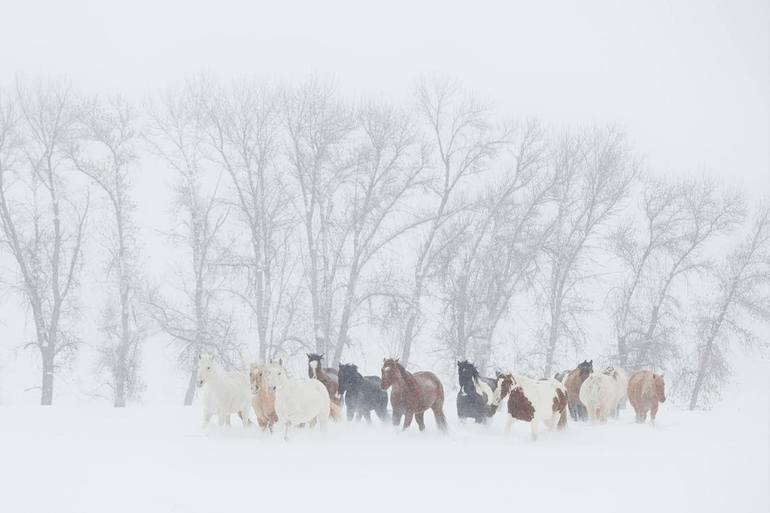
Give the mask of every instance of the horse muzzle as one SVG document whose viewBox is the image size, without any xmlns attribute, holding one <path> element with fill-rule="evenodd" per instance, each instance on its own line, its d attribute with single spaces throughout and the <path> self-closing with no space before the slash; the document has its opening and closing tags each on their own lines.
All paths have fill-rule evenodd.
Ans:
<svg viewBox="0 0 770 513">
<path fill-rule="evenodd" d="M 204 381 L 203 380 L 199 380 L 197 383 L 197 387 L 199 388 L 203 386 L 204 385 Z"/>
</svg>

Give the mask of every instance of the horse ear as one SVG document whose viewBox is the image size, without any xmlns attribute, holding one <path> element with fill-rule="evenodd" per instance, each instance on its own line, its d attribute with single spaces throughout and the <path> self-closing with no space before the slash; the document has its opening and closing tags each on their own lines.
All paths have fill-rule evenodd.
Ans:
<svg viewBox="0 0 770 513">
<path fill-rule="evenodd" d="M 395 363 L 399 363 L 400 362 L 400 358 L 396 358 L 395 361 Z"/>
<path fill-rule="evenodd" d="M 323 354 L 320 354 L 319 359 L 320 360 L 321 358 L 322 360 L 325 355 L 325 353 L 321 353 Z"/>
<path fill-rule="evenodd" d="M 308 353 L 306 353 L 306 355 L 309 359 L 311 355 Z"/>
</svg>

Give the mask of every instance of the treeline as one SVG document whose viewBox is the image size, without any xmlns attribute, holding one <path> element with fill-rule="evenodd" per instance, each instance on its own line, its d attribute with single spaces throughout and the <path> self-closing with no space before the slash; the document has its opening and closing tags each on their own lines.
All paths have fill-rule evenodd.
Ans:
<svg viewBox="0 0 770 513">
<path fill-rule="evenodd" d="M 202 353 L 213 353 L 226 367 L 240 368 L 250 357 L 261 361 L 310 351 L 323 353 L 333 366 L 352 351 L 366 351 L 373 335 L 389 341 L 405 364 L 420 346 L 431 346 L 444 361 L 469 358 L 488 371 L 501 353 L 513 354 L 527 372 L 548 376 L 574 363 L 570 355 L 587 344 L 597 309 L 607 312 L 602 357 L 626 369 L 651 368 L 666 372 L 692 408 L 710 404 L 730 374 L 731 353 L 735 348 L 768 346 L 758 335 L 770 319 L 770 215 L 767 204 L 749 206 L 741 196 L 705 179 L 673 180 L 656 178 L 641 168 L 623 132 L 610 126 L 558 132 L 533 119 L 508 122 L 452 82 L 420 82 L 410 102 L 349 101 L 322 80 L 279 86 L 246 80 L 225 84 L 201 76 L 136 105 L 118 98 L 85 98 L 63 81 L 20 82 L 0 93 L 0 217 L 5 266 L 2 278 L 23 302 L 35 331 L 27 345 L 41 354 L 41 404 L 52 403 L 55 374 L 82 346 L 78 331 L 82 274 L 103 276 L 109 287 L 96 293 L 102 306 L 98 370 L 118 407 L 141 392 L 141 349 L 152 330 L 160 330 L 176 343 L 180 367 L 190 374 L 185 403 L 194 399 L 194 363 Z M 135 177 L 147 170 L 147 161 L 162 162 L 173 176 L 174 227 L 168 240 L 183 257 L 165 283 L 148 283 L 142 272 L 142 239 L 136 223 Z M 251 320 L 247 328 L 235 321 L 233 303 Z M 83 249 L 90 240 L 102 250 L 94 257 Z"/>
</svg>

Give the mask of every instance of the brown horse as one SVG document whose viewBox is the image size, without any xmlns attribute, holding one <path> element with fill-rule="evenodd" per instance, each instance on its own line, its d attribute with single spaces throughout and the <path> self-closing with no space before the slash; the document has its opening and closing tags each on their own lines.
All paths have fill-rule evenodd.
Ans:
<svg viewBox="0 0 770 513">
<path fill-rule="evenodd" d="M 631 377 L 628 382 L 627 393 L 629 401 L 632 405 L 636 413 L 636 423 L 645 423 L 648 411 L 650 412 L 651 422 L 655 422 L 659 404 L 665 402 L 665 383 L 663 375 L 659 375 L 649 371 L 637 371 Z"/>
<path fill-rule="evenodd" d="M 580 363 L 577 368 L 570 371 L 565 378 L 563 382 L 567 392 L 567 396 L 569 412 L 574 421 L 583 420 L 587 420 L 588 417 L 586 408 L 580 400 L 579 395 L 580 389 L 583 383 L 593 371 L 592 360 Z"/>
<path fill-rule="evenodd" d="M 266 384 L 265 380 L 266 374 L 265 370 L 268 365 L 277 365 L 271 363 L 266 365 L 252 364 L 250 371 L 250 380 L 253 396 L 252 401 L 252 405 L 256 415 L 259 426 L 263 429 L 268 429 L 272 434 L 273 426 L 278 420 L 275 410 L 275 392 L 271 390 Z"/>
<path fill-rule="evenodd" d="M 324 368 L 322 365 L 323 354 L 306 353 L 308 360 L 308 377 L 312 379 L 317 379 L 327 388 L 331 402 L 331 409 L 330 416 L 336 421 L 342 420 L 342 413 L 341 398 L 338 391 L 338 379 L 337 370 L 332 368 Z"/>
<path fill-rule="evenodd" d="M 409 372 L 400 364 L 398 359 L 384 359 L 381 371 L 381 389 L 386 390 L 392 386 L 390 399 L 393 410 L 393 425 L 398 426 L 403 414 L 404 418 L 403 429 L 409 428 L 414 417 L 421 432 L 425 429 L 424 420 L 424 412 L 430 408 L 433 412 L 438 426 L 441 431 L 447 431 L 447 425 L 443 409 L 444 393 L 442 384 L 435 374 L 427 371 L 417 372 L 413 374 Z"/>
</svg>

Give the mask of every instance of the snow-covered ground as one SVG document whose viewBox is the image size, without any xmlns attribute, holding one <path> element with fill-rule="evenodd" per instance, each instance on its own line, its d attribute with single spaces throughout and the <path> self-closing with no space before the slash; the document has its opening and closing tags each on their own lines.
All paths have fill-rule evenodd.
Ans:
<svg viewBox="0 0 770 513">
<path fill-rule="evenodd" d="M 200 429 L 199 408 L 139 406 L 118 410 L 102 405 L 38 407 L 0 404 L 0 510 L 10 512 L 106 512 L 331 511 L 554 511 L 631 512 L 707 512 L 714 511 L 765 512 L 770 510 L 770 420 L 767 389 L 752 388 L 752 393 L 737 393 L 710 412 L 685 412 L 664 404 L 656 427 L 634 424 L 629 409 L 620 419 L 603 426 L 572 424 L 562 433 L 544 433 L 536 443 L 529 440 L 527 426 L 518 422 L 510 436 L 503 435 L 504 416 L 498 415 L 490 427 L 458 423 L 449 400 L 450 433 L 444 437 L 435 431 L 434 419 L 425 417 L 429 431 L 401 433 L 381 424 L 332 424 L 326 432 L 295 430 L 289 443 L 235 423 L 231 428 Z"/>
</svg>

